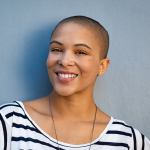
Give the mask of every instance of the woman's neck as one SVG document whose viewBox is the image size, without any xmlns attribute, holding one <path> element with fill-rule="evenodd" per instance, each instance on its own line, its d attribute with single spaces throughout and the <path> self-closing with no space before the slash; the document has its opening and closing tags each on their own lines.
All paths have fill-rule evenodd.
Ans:
<svg viewBox="0 0 150 150">
<path fill-rule="evenodd" d="M 89 121 L 93 120 L 93 116 L 95 112 L 96 107 L 94 102 L 93 95 L 89 93 L 87 94 L 76 93 L 70 96 L 62 96 L 56 93 L 55 90 L 53 90 L 49 97 L 50 99 L 50 103 L 53 113 L 54 116 L 57 117 L 63 117 L 65 119 L 77 121 Z"/>
</svg>

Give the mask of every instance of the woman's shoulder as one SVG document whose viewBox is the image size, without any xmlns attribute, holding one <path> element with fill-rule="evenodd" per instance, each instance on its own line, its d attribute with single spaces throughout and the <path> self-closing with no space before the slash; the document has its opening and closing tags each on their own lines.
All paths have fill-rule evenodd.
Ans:
<svg viewBox="0 0 150 150">
<path fill-rule="evenodd" d="M 7 119 L 8 118 L 13 115 L 25 114 L 27 108 L 28 109 L 36 110 L 37 104 L 38 99 L 36 100 L 26 101 L 24 102 L 20 101 L 16 101 L 8 103 L 7 103 L 0 105 L 0 114 L 4 115 Z"/>
<path fill-rule="evenodd" d="M 22 116 L 24 115 L 24 111 L 23 106 L 21 101 L 14 101 L 14 102 L 2 104 L 0 107 L 0 113 L 1 121 L 4 120 L 6 122 L 11 125 L 13 118 L 13 116 L 19 116 L 23 115 Z"/>
<path fill-rule="evenodd" d="M 113 118 L 112 121 L 112 125 L 109 130 L 111 130 L 115 132 L 116 130 L 116 133 L 127 136 L 133 137 L 137 134 L 141 134 L 140 135 L 142 138 L 143 134 L 132 126 L 128 124 L 124 121 L 119 119 Z"/>
<path fill-rule="evenodd" d="M 116 135 L 118 139 L 118 136 L 120 141 L 122 140 L 122 142 L 126 140 L 129 140 L 130 144 L 128 145 L 130 145 L 130 149 L 136 149 L 138 150 L 140 148 L 145 150 L 144 148 L 145 146 L 146 150 L 150 149 L 150 143 L 149 139 L 146 139 L 148 138 L 141 133 L 141 132 L 125 122 L 125 121 L 113 118 L 112 121 L 112 123 L 108 131 L 107 130 L 107 134 L 111 135 L 110 134 L 114 135 L 114 138 Z"/>
<path fill-rule="evenodd" d="M 48 101 L 48 96 L 40 98 L 34 100 L 26 101 L 22 103 L 24 107 L 24 108 L 28 114 L 32 116 L 33 114 L 37 114 L 35 115 L 40 114 L 48 114 L 50 113 L 46 111 L 48 110 L 46 109 L 49 104 Z"/>
<path fill-rule="evenodd" d="M 21 101 L 13 101 L 15 102 L 7 103 L 0 105 L 0 112 L 4 114 L 5 115 L 12 114 L 10 113 L 17 112 L 19 110 L 23 110 L 22 105 L 21 107 L 22 103 Z"/>
</svg>

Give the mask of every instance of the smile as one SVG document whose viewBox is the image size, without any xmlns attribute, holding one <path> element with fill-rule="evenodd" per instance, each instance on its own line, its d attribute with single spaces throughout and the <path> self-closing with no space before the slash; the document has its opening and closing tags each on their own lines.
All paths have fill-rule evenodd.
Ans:
<svg viewBox="0 0 150 150">
<path fill-rule="evenodd" d="M 79 75 L 73 74 L 66 74 L 60 73 L 56 73 L 57 75 L 63 78 L 74 78 L 78 76 Z"/>
</svg>

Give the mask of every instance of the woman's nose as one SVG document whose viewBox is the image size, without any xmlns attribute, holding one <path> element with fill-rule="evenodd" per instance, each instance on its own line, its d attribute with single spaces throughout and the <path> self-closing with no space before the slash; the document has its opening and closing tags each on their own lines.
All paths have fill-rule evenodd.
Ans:
<svg viewBox="0 0 150 150">
<path fill-rule="evenodd" d="M 72 54 L 69 52 L 64 52 L 61 57 L 58 61 L 58 62 L 60 65 L 65 67 L 74 65 L 74 60 Z"/>
</svg>

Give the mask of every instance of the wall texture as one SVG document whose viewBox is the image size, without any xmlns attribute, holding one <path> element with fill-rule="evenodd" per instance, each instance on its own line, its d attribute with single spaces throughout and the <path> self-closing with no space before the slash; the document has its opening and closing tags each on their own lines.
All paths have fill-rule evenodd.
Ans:
<svg viewBox="0 0 150 150">
<path fill-rule="evenodd" d="M 112 0 L 64 0 L 31 0 L 22 1 L 18 0 L 0 0 L 0 104 L 17 100 L 25 101 L 48 95 L 52 89 L 52 87 L 49 81 L 46 66 L 46 60 L 49 49 L 49 41 L 52 30 L 58 21 L 66 17 L 73 15 L 85 15 L 97 20 L 107 29 L 110 35 L 110 45 L 108 57 L 111 59 L 110 66 L 106 74 L 98 78 L 96 84 L 94 93 L 95 101 L 100 108 L 109 115 L 119 119 L 125 120 L 129 124 L 133 126 L 139 130 L 149 138 L 150 138 L 150 75 L 150 8 L 150 0 L 128 0 L 124 1 Z"/>
</svg>

